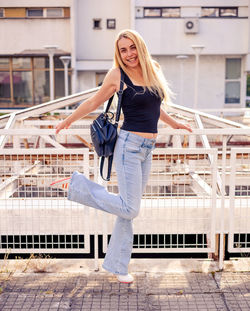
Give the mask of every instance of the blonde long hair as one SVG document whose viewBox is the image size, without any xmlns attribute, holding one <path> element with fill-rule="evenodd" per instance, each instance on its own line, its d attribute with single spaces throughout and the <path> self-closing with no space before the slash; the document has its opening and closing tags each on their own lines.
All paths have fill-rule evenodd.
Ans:
<svg viewBox="0 0 250 311">
<path fill-rule="evenodd" d="M 146 45 L 143 39 L 139 33 L 133 30 L 125 29 L 118 34 L 115 43 L 114 67 L 121 67 L 127 75 L 128 72 L 121 58 L 119 49 L 118 45 L 118 41 L 122 38 L 127 38 L 133 41 L 136 47 L 138 55 L 139 62 L 142 70 L 143 79 L 147 88 L 152 92 L 160 96 L 165 103 L 172 100 L 170 98 L 172 93 L 164 76 L 161 69 L 160 65 L 155 61 L 154 61 L 149 53 Z"/>
</svg>

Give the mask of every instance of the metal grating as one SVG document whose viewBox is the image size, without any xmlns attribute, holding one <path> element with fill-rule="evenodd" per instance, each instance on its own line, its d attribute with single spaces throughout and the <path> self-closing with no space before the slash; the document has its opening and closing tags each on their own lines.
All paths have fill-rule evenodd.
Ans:
<svg viewBox="0 0 250 311">
<path fill-rule="evenodd" d="M 24 249 L 33 249 L 37 251 L 41 251 L 47 249 L 49 250 L 54 249 L 85 249 L 85 240 L 84 235 L 0 235 L 0 248 L 5 249 L 9 249 L 9 248 L 22 251 Z"/>
<path fill-rule="evenodd" d="M 161 248 L 207 248 L 206 235 L 204 234 L 177 234 L 179 235 L 173 234 L 155 234 L 151 235 L 147 234 L 148 235 L 139 234 L 141 235 L 134 235 L 133 249 L 134 248 L 154 249 Z"/>
<path fill-rule="evenodd" d="M 250 203 L 249 199 L 250 191 L 250 181 L 249 177 L 250 171 L 250 148 L 231 148 L 230 169 L 230 179 L 229 194 L 230 204 L 229 209 L 229 240 L 228 251 L 234 253 L 241 253 L 250 252 Z"/>
</svg>

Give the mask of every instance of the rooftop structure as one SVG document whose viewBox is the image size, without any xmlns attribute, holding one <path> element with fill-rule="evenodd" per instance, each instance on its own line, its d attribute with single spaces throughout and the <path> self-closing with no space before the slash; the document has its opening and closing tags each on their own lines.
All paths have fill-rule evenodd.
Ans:
<svg viewBox="0 0 250 311">
<path fill-rule="evenodd" d="M 250 177 L 250 151 L 249 146 L 250 128 L 243 125 L 198 111 L 172 104 L 168 106 L 169 112 L 175 117 L 191 124 L 193 133 L 182 130 L 176 130 L 160 125 L 156 148 L 153 155 L 152 171 L 142 203 L 140 217 L 135 220 L 135 232 L 134 251 L 150 253 L 205 253 L 214 258 L 219 257 L 222 268 L 225 247 L 221 243 L 219 252 L 218 236 L 223 244 L 224 234 L 229 233 L 228 252 L 249 252 L 248 241 L 250 206 Z M 0 252 L 6 252 L 10 246 L 15 253 L 26 252 L 59 252 L 89 253 L 91 248 L 90 235 L 102 234 L 102 251 L 105 252 L 108 239 L 112 227 L 113 217 L 67 201 L 65 191 L 51 189 L 48 185 L 54 179 L 68 176 L 75 170 L 83 172 L 91 179 L 102 183 L 99 174 L 98 159 L 92 148 L 89 133 L 89 125 L 94 115 L 85 120 L 78 121 L 69 130 L 63 130 L 56 137 L 53 126 L 71 110 L 61 110 L 67 106 L 74 106 L 98 90 L 93 89 L 0 117 L 1 131 L 0 169 L 2 182 L 0 186 Z M 106 184 L 110 191 L 117 192 L 116 176 L 113 170 L 111 181 Z"/>
</svg>

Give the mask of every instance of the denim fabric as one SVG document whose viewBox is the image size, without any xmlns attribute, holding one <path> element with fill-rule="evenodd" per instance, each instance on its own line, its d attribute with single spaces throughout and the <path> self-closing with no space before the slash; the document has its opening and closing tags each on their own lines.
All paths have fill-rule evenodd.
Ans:
<svg viewBox="0 0 250 311">
<path fill-rule="evenodd" d="M 114 194 L 107 191 L 105 187 L 91 181 L 78 172 L 74 172 L 70 182 L 68 194 L 68 199 L 118 216 L 114 228 L 109 244 L 103 265 L 104 269 L 115 274 L 127 275 L 128 271 L 128 266 L 131 256 L 133 241 L 133 236 L 132 221 L 139 213 L 141 198 L 146 186 L 151 166 L 152 151 L 155 145 L 155 139 L 147 139 L 140 136 L 124 130 L 120 130 L 116 144 L 114 154 L 114 164 L 116 169 L 119 189 L 119 194 Z"/>
</svg>

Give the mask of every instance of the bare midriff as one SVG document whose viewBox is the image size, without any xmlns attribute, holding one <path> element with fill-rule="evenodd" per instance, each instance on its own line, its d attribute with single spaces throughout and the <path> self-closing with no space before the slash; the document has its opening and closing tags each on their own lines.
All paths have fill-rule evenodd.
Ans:
<svg viewBox="0 0 250 311">
<path fill-rule="evenodd" d="M 152 133 L 140 132 L 136 132 L 132 131 L 130 132 L 140 136 L 144 138 L 152 139 L 156 139 L 157 135 L 157 133 Z"/>
</svg>

